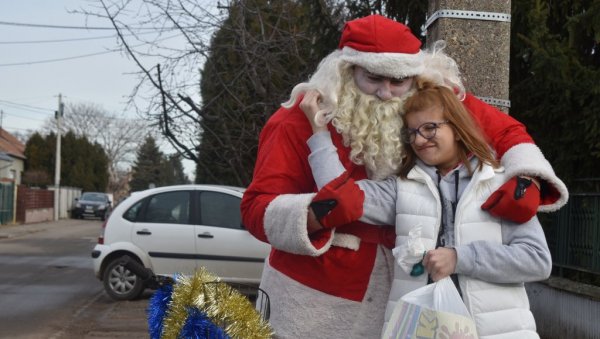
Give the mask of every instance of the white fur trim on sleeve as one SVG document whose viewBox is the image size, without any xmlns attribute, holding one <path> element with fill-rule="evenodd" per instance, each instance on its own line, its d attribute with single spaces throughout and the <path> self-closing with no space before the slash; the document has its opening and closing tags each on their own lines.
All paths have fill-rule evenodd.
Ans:
<svg viewBox="0 0 600 339">
<path fill-rule="evenodd" d="M 324 253 L 330 248 L 333 239 L 333 235 L 324 246 L 318 249 L 313 246 L 308 236 L 307 227 L 307 218 L 308 208 L 315 194 L 314 192 L 309 194 L 287 194 L 281 195 L 274 199 L 268 206 L 265 213 L 264 222 L 265 233 L 269 242 L 274 248 L 290 253 L 303 255 L 318 256 Z"/>
<path fill-rule="evenodd" d="M 566 185 L 556 175 L 551 165 L 545 158 L 540 149 L 535 144 L 523 143 L 512 147 L 502 156 L 501 163 L 505 168 L 507 177 L 511 178 L 517 175 L 525 175 L 539 178 L 545 181 L 551 185 L 560 193 L 560 197 L 555 203 L 548 205 L 540 205 L 538 212 L 550 212 L 555 211 L 565 205 L 568 200 L 569 194 Z"/>
</svg>

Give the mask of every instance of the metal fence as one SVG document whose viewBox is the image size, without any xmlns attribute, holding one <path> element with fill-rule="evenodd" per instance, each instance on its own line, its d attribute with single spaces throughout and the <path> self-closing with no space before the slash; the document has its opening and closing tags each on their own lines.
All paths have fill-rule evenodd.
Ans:
<svg viewBox="0 0 600 339">
<path fill-rule="evenodd" d="M 550 214 L 543 222 L 547 239 L 553 258 L 554 266 L 559 268 L 558 273 L 562 276 L 562 268 L 600 275 L 600 193 L 570 194 L 569 202 L 557 212 Z"/>
<path fill-rule="evenodd" d="M 0 182 L 0 224 L 7 224 L 13 222 L 14 204 L 14 200 L 15 186 L 14 182 Z"/>
</svg>

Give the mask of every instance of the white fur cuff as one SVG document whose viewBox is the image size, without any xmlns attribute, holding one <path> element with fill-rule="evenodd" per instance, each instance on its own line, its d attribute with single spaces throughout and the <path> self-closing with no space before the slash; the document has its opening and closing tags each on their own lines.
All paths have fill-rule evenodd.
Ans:
<svg viewBox="0 0 600 339">
<path fill-rule="evenodd" d="M 314 192 L 309 194 L 289 194 L 281 195 L 274 199 L 268 206 L 265 213 L 264 222 L 264 227 L 267 238 L 269 242 L 274 248 L 290 253 L 303 255 L 318 256 L 324 253 L 330 248 L 333 238 L 332 236 L 323 247 L 318 249 L 312 244 L 308 236 L 307 227 L 307 220 L 308 208 L 315 194 Z"/>
<path fill-rule="evenodd" d="M 567 203 L 569 195 L 566 185 L 556 176 L 550 163 L 546 160 L 541 151 L 535 144 L 523 143 L 512 147 L 502 156 L 501 163 L 505 168 L 507 177 L 511 178 L 517 175 L 523 175 L 540 178 L 555 188 L 561 194 L 556 202 L 548 205 L 540 205 L 538 212 L 551 212 L 559 209 Z"/>
</svg>

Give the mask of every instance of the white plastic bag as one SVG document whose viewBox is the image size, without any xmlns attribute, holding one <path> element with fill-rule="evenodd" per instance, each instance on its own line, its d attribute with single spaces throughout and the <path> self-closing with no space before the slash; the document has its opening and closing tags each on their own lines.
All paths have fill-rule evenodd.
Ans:
<svg viewBox="0 0 600 339">
<path fill-rule="evenodd" d="M 406 242 L 392 249 L 392 252 L 398 264 L 405 272 L 410 274 L 415 264 L 422 262 L 426 248 L 421 237 L 422 229 L 420 225 L 410 229 Z"/>
<path fill-rule="evenodd" d="M 435 339 L 450 338 L 477 339 L 476 327 L 450 276 L 435 283 L 424 286 L 403 296 L 400 301 L 396 304 L 382 338 L 403 338 Z"/>
<path fill-rule="evenodd" d="M 459 293 L 450 277 L 447 277 L 432 284 L 429 284 L 423 287 L 408 293 L 401 298 L 403 301 L 438 311 L 453 313 L 464 316 L 471 317 Z"/>
</svg>

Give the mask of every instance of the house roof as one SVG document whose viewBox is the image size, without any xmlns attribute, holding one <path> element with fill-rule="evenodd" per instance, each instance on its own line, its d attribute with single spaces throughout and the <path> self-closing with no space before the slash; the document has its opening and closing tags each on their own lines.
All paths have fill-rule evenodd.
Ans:
<svg viewBox="0 0 600 339">
<path fill-rule="evenodd" d="M 21 142 L 14 136 L 5 130 L 0 127 L 0 151 L 8 154 L 11 156 L 25 160 L 26 158 L 24 153 L 25 149 L 25 145 Z"/>
</svg>

